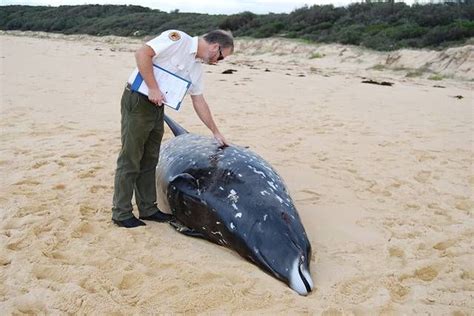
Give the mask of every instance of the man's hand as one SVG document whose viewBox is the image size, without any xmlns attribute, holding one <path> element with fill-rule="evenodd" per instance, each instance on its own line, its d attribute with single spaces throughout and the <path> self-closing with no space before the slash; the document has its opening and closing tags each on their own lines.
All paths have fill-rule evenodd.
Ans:
<svg viewBox="0 0 474 316">
<path fill-rule="evenodd" d="M 148 94 L 148 98 L 150 101 L 151 102 L 158 106 L 162 106 L 164 101 L 166 101 L 165 98 L 164 94 L 158 89 L 150 89 Z"/>
<path fill-rule="evenodd" d="M 214 132 L 214 136 L 217 141 L 219 145 L 219 147 L 225 147 L 229 146 L 229 144 L 224 137 L 220 132 L 216 132 L 215 134 Z"/>
</svg>

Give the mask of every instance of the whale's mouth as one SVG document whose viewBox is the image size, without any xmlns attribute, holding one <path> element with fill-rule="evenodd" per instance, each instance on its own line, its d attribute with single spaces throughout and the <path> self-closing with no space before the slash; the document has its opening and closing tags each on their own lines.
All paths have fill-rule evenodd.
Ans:
<svg viewBox="0 0 474 316">
<path fill-rule="evenodd" d="M 290 287 L 294 290 L 301 295 L 308 295 L 312 291 L 313 287 L 313 282 L 309 273 L 307 269 L 304 264 L 304 257 L 295 260 L 292 267 L 290 278 Z"/>
<path fill-rule="evenodd" d="M 311 277 L 308 272 L 303 265 L 303 263 L 300 263 L 298 269 L 300 276 L 305 286 L 307 293 L 311 292 L 313 287 L 313 285 Z"/>
</svg>

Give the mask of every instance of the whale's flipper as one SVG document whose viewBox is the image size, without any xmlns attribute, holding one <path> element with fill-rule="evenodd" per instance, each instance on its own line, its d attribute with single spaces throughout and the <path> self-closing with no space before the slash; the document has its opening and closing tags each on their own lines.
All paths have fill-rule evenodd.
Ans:
<svg viewBox="0 0 474 316">
<path fill-rule="evenodd" d="M 175 136 L 177 136 L 188 133 L 188 131 L 186 130 L 181 126 L 165 114 L 164 116 L 164 120 L 167 124 Z"/>
<path fill-rule="evenodd" d="M 203 234 L 196 231 L 180 223 L 175 220 L 173 220 L 168 223 L 175 228 L 175 230 L 185 235 L 193 237 L 205 238 L 205 236 Z"/>
</svg>

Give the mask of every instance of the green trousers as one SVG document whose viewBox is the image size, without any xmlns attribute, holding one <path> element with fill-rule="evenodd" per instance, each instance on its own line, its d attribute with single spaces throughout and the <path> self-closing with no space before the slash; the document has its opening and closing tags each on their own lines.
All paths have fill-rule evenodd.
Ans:
<svg viewBox="0 0 474 316">
<path fill-rule="evenodd" d="M 121 101 L 121 139 L 122 147 L 118 157 L 115 177 L 112 216 L 114 220 L 125 220 L 132 217 L 132 197 L 134 192 L 136 202 L 139 212 L 139 216 L 148 216 L 154 214 L 158 209 L 156 205 L 156 187 L 155 172 L 158 161 L 161 142 L 164 130 L 163 120 L 164 116 L 164 106 L 159 107 L 150 102 L 147 97 L 136 92 L 132 92 L 127 86 L 123 93 Z"/>
</svg>

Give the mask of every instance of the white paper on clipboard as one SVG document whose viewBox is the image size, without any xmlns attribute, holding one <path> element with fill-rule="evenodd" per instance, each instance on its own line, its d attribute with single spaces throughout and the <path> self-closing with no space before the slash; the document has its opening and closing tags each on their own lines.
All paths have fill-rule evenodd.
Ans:
<svg viewBox="0 0 474 316">
<path fill-rule="evenodd" d="M 155 79 L 157 82 L 161 91 L 165 96 L 166 101 L 165 104 L 175 110 L 179 110 L 183 100 L 191 84 L 191 82 L 157 65 L 153 64 L 153 68 Z M 149 90 L 143 78 L 136 68 L 127 82 L 131 85 L 131 90 L 147 95 Z"/>
</svg>

